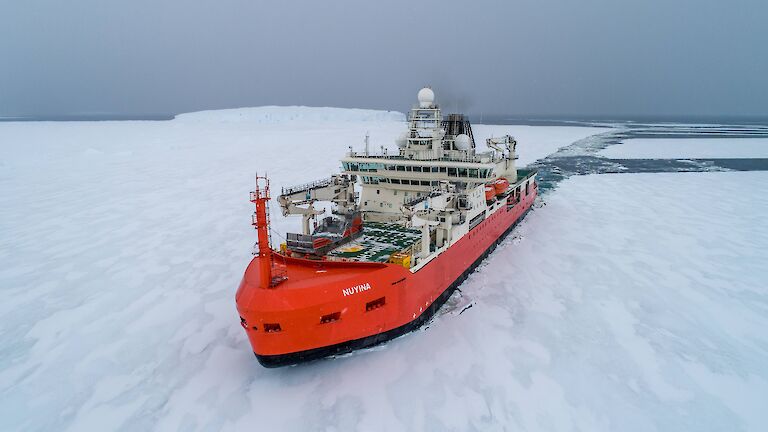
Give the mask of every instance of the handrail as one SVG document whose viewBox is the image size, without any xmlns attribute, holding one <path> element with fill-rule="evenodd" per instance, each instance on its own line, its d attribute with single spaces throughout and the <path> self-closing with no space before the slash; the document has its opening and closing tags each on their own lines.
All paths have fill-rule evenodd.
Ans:
<svg viewBox="0 0 768 432">
<path fill-rule="evenodd" d="M 333 176 L 328 178 L 322 179 L 307 183 L 289 187 L 283 187 L 281 190 L 281 195 L 290 195 L 298 192 L 310 190 L 315 188 L 324 187 L 329 185 L 333 183 Z"/>
<path fill-rule="evenodd" d="M 380 153 L 360 153 L 353 151 L 347 152 L 347 157 L 360 158 L 395 160 L 422 162 L 444 161 L 451 162 L 485 163 L 482 161 L 483 157 L 479 156 L 453 157 L 442 157 L 430 159 L 412 159 L 399 154 L 395 155 L 392 155 Z M 489 162 L 494 162 L 493 158 L 489 157 Z"/>
<path fill-rule="evenodd" d="M 404 201 L 403 206 L 411 207 L 417 204 L 430 198 L 440 196 L 443 192 L 441 191 L 432 191 L 428 194 L 424 195 L 415 197 L 408 200 Z"/>
</svg>

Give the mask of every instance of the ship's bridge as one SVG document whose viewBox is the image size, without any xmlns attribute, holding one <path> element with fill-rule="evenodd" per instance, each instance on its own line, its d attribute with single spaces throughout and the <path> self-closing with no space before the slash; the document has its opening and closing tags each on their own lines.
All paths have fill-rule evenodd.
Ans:
<svg viewBox="0 0 768 432">
<path fill-rule="evenodd" d="M 342 160 L 342 168 L 344 173 L 359 175 L 365 184 L 377 184 L 381 183 L 398 184 L 411 184 L 419 186 L 437 186 L 438 181 L 445 180 L 453 182 L 476 183 L 482 183 L 493 179 L 495 164 L 490 162 L 484 163 L 468 162 L 446 159 L 435 161 L 428 161 L 399 158 L 380 159 L 363 156 L 350 156 Z"/>
<path fill-rule="evenodd" d="M 367 136 L 365 148 L 361 153 L 351 149 L 342 160 L 342 170 L 346 174 L 359 176 L 362 182 L 362 191 L 360 197 L 360 209 L 364 212 L 388 213 L 393 216 L 379 219 L 388 222 L 399 213 L 401 205 L 410 200 L 427 194 L 438 187 L 443 180 L 465 189 L 474 189 L 503 176 L 510 181 L 516 180 L 514 141 L 511 137 L 489 141 L 490 151 L 477 153 L 470 121 L 462 114 L 451 114 L 444 118 L 439 107 L 434 101 L 434 92 L 426 87 L 418 93 L 418 104 L 412 108 L 408 117 L 408 130 L 396 140 L 397 150 L 391 153 L 383 148 L 378 153 L 370 152 Z"/>
</svg>

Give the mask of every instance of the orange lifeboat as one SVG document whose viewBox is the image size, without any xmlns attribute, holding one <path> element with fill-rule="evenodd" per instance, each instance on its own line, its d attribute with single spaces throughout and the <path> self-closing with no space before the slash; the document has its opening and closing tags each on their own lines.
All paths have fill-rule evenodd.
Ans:
<svg viewBox="0 0 768 432">
<path fill-rule="evenodd" d="M 498 178 L 493 184 L 493 186 L 495 190 L 495 194 L 498 196 L 504 194 L 507 190 L 509 186 L 509 182 L 506 179 L 502 178 Z M 488 193 L 488 192 L 487 188 L 486 191 L 486 197 Z"/>
<path fill-rule="evenodd" d="M 496 192 L 494 186 L 490 184 L 486 184 L 485 187 L 485 196 L 486 202 L 489 202 L 494 200 L 496 195 Z"/>
</svg>

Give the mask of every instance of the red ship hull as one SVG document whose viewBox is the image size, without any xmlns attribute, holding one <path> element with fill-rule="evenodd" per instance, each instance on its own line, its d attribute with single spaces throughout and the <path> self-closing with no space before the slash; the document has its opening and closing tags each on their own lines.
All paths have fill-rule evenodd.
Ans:
<svg viewBox="0 0 768 432">
<path fill-rule="evenodd" d="M 537 194 L 535 182 L 530 194 L 520 196 L 520 202 L 512 205 L 506 203 L 451 246 L 417 271 L 412 272 L 400 265 L 387 263 L 347 262 L 280 257 L 275 259 L 285 270 L 287 280 L 271 288 L 262 288 L 260 284 L 260 256 L 255 257 L 248 267 L 236 295 L 237 308 L 254 352 L 261 364 L 267 367 L 284 366 L 369 347 L 404 334 L 417 328 L 434 315 L 453 292 L 524 216 L 530 208 Z"/>
</svg>

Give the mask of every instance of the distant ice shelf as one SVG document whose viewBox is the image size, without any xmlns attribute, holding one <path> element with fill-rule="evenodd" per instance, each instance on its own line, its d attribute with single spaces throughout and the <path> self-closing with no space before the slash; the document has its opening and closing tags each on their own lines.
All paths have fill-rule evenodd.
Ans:
<svg viewBox="0 0 768 432">
<path fill-rule="evenodd" d="M 181 114 L 176 116 L 175 121 L 180 122 L 246 122 L 255 124 L 295 122 L 310 123 L 320 122 L 324 123 L 335 122 L 382 122 L 405 121 L 405 116 L 402 112 L 392 111 L 322 107 L 290 106 L 264 106 L 256 107 L 203 111 Z"/>
</svg>

